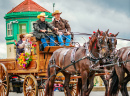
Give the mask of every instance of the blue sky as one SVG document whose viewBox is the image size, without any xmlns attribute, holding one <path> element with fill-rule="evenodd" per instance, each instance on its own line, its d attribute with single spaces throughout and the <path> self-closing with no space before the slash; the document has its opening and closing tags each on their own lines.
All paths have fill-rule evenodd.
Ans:
<svg viewBox="0 0 130 96">
<path fill-rule="evenodd" d="M 130 0 L 32 0 L 34 1 L 51 12 L 53 11 L 53 3 L 55 3 L 55 10 L 59 9 L 62 13 L 61 17 L 68 20 L 72 30 L 72 32 L 73 32 L 92 33 L 92 32 L 97 30 L 98 28 L 103 31 L 106 31 L 108 28 L 110 31 L 110 33 L 115 33 L 120 32 L 118 36 L 118 37 L 130 39 Z M 0 58 L 6 58 L 6 50 L 5 37 L 6 33 L 5 31 L 6 29 L 4 17 L 6 13 L 23 1 L 24 0 L 0 0 L 0 14 L 1 12 L 0 19 L 0 31 L 1 36 L 0 41 Z M 125 46 L 130 46 L 130 42 L 122 41 L 123 40 L 118 40 L 118 46 L 117 44 L 118 49 Z M 77 41 L 81 41 L 82 44 L 84 41 L 81 37 L 83 36 L 77 37 L 76 35 L 75 40 Z M 85 37 L 88 41 L 88 37 L 85 36 Z"/>
</svg>

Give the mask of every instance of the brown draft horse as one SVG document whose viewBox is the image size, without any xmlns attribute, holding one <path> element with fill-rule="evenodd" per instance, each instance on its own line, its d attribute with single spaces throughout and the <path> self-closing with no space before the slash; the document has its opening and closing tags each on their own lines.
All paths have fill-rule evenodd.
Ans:
<svg viewBox="0 0 130 96">
<path fill-rule="evenodd" d="M 129 96 L 126 85 L 127 85 L 127 84 L 130 80 L 130 60 L 129 62 L 130 58 L 130 47 L 124 47 L 120 49 L 119 49 L 117 53 L 117 58 L 118 56 L 117 60 L 117 64 L 118 63 L 120 64 L 118 65 L 113 66 L 115 67 L 115 70 L 113 72 L 112 80 L 109 91 L 109 96 L 117 96 L 118 94 L 118 92 L 119 88 L 122 94 L 122 96 Z M 125 73 L 127 73 L 127 75 L 125 78 Z M 128 62 L 124 62 L 126 61 L 128 60 Z"/>
<path fill-rule="evenodd" d="M 119 32 L 115 34 L 110 33 L 109 35 L 108 33 L 108 43 L 109 53 L 108 58 L 109 60 L 114 59 L 114 57 L 116 53 L 115 51 L 116 51 L 117 40 L 116 37 L 119 33 Z M 104 83 L 106 91 L 105 89 L 105 96 L 108 96 L 109 80 L 108 78 L 109 78 L 108 76 L 106 80 L 105 76 L 100 76 Z M 108 66 L 110 67 L 105 67 L 105 69 L 112 70 L 113 66 Z M 105 64 L 102 62 L 101 61 L 101 65 L 105 65 L 108 63 Z M 109 62 L 109 61 L 108 60 L 108 62 Z M 99 73 L 99 72 L 98 71 L 98 73 Z"/>
<path fill-rule="evenodd" d="M 115 34 L 109 33 L 111 34 L 108 34 L 109 28 L 106 32 L 108 37 L 107 36 L 108 39 L 108 43 L 107 41 L 109 50 L 108 54 L 108 57 L 106 58 L 110 59 L 112 54 L 112 56 L 115 55 L 114 51 L 115 51 L 117 43 L 117 41 L 116 37 L 119 33 L 119 32 Z M 101 75 L 103 76 L 100 76 L 104 83 L 106 91 L 105 89 L 105 96 L 108 96 L 109 80 L 106 80 L 105 76 Z M 90 84 L 90 87 L 87 93 L 87 94 L 91 94 L 90 93 L 93 88 L 94 84 L 93 85 L 93 81 L 92 79 L 90 83 L 90 80 L 88 80 L 88 87 Z M 78 86 L 79 88 L 78 89 L 79 92 L 77 93 L 81 93 L 82 90 L 80 90 L 79 89 L 81 89 L 82 85 L 81 79 L 78 79 Z M 101 59 L 100 61 L 100 65 L 107 65 L 105 64 L 104 63 Z M 111 67 L 107 67 L 104 69 L 109 69 L 109 70 L 113 68 Z M 97 73 L 102 73 L 99 71 L 97 71 Z"/>
<path fill-rule="evenodd" d="M 48 82 L 48 84 L 46 84 L 45 96 L 53 96 L 53 91 L 54 83 L 56 75 L 54 76 L 53 77 L 52 75 L 57 73 L 58 71 L 71 64 L 71 59 L 70 61 L 71 55 L 71 53 L 73 49 L 61 48 L 57 50 L 53 53 L 53 54 L 48 65 L 48 79 L 51 75 L 52 76 Z M 64 88 L 65 88 L 67 96 L 71 96 L 70 92 L 69 87 L 70 78 L 71 74 L 80 73 L 82 78 L 82 94 L 83 96 L 87 96 L 86 91 L 87 93 L 87 79 L 92 79 L 94 78 L 94 74 L 89 76 L 90 70 L 90 66 L 91 64 L 89 59 L 86 58 L 79 61 L 80 62 L 75 63 L 75 67 L 77 68 L 74 68 L 74 66 L 70 66 L 61 72 L 64 74 L 65 78 Z M 98 29 L 98 32 L 94 33 L 91 37 L 90 43 L 88 47 L 90 51 L 93 55 L 94 57 L 99 58 L 99 55 L 101 59 L 102 58 L 106 56 L 107 56 L 108 51 L 107 40 L 107 36 L 105 32 L 100 32 Z M 86 47 L 79 47 L 75 53 L 75 61 L 76 61 L 82 58 L 88 54 L 86 54 L 88 50 Z M 66 55 L 63 54 L 67 53 L 66 54 Z M 100 42 L 101 41 L 103 42 Z"/>
</svg>

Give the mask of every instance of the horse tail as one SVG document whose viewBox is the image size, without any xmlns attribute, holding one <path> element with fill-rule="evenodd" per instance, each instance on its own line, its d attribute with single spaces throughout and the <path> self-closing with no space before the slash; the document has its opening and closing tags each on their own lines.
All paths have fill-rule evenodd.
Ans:
<svg viewBox="0 0 130 96">
<path fill-rule="evenodd" d="M 78 95 L 81 95 L 82 85 L 82 79 L 80 78 L 79 77 L 77 86 L 78 90 L 77 88 Z"/>
<path fill-rule="evenodd" d="M 47 70 L 48 75 L 48 79 L 50 76 L 50 62 L 49 62 Z"/>
<path fill-rule="evenodd" d="M 119 84 L 119 80 L 115 70 L 115 68 L 112 73 L 112 80 L 110 86 L 109 92 L 109 96 L 114 96 L 118 93 L 119 89 L 118 84 Z"/>
<path fill-rule="evenodd" d="M 49 78 L 48 80 L 46 86 L 45 92 L 45 96 L 48 96 L 49 95 Z M 50 77 L 50 65 L 51 61 L 50 60 L 48 66 L 47 70 L 47 74 L 48 78 Z"/>
</svg>

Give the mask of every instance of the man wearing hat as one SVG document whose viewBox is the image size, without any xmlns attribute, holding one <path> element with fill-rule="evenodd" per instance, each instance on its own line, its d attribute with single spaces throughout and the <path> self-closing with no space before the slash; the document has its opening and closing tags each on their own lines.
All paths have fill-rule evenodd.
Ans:
<svg viewBox="0 0 130 96">
<path fill-rule="evenodd" d="M 56 28 L 50 24 L 46 21 L 45 22 L 45 17 L 48 17 L 44 15 L 46 14 L 44 13 L 42 13 L 40 14 L 36 17 L 40 19 L 38 20 L 34 23 L 33 24 L 34 29 L 35 33 L 34 31 L 34 36 L 36 36 L 36 38 L 41 40 L 42 43 L 44 48 L 47 46 L 48 46 L 48 45 L 45 38 L 49 38 L 50 40 L 50 46 L 54 46 L 55 45 L 54 41 L 54 37 L 56 37 L 56 34 L 55 36 L 54 31 L 55 31 L 58 29 Z M 48 28 L 52 30 L 51 34 L 50 31 L 48 34 L 48 30 L 47 32 Z"/>
<path fill-rule="evenodd" d="M 67 20 L 61 18 L 60 15 L 63 13 L 58 11 L 60 10 L 56 10 L 53 14 L 52 12 L 52 16 L 54 16 L 55 17 L 51 24 L 55 27 L 58 28 L 58 33 L 57 31 L 58 37 L 57 35 L 58 41 L 58 42 L 62 42 L 60 44 L 62 47 L 64 45 L 63 40 L 64 37 L 66 40 L 66 41 L 65 45 L 68 46 L 69 46 L 71 40 L 71 30 L 70 25 L 69 25 Z M 68 41 L 69 43 L 67 43 Z"/>
</svg>

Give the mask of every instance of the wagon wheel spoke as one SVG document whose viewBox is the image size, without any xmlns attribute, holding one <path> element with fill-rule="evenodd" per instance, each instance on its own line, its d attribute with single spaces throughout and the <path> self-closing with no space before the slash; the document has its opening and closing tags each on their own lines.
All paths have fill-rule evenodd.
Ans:
<svg viewBox="0 0 130 96">
<path fill-rule="evenodd" d="M 3 89 L 7 92 L 7 90 L 3 85 Z"/>
<path fill-rule="evenodd" d="M 7 84 L 3 83 L 1 84 L 7 87 Z"/>
<path fill-rule="evenodd" d="M 1 65 L 0 67 L 0 79 L 2 79 L 2 77 L 3 71 L 2 73 L 3 70 Z"/>
<path fill-rule="evenodd" d="M 31 85 L 33 89 L 35 86 L 34 81 L 32 85 Z"/>
<path fill-rule="evenodd" d="M 6 74 L 3 74 L 2 80 L 4 80 L 6 76 Z"/>
<path fill-rule="evenodd" d="M 2 82 L 5 83 L 3 82 L 7 82 L 7 80 L 3 80 Z"/>
<path fill-rule="evenodd" d="M 35 90 L 35 88 L 33 88 L 30 90 Z"/>
<path fill-rule="evenodd" d="M 35 94 L 35 90 L 32 90 L 32 93 Z"/>
<path fill-rule="evenodd" d="M 27 88 L 29 86 L 25 84 L 25 88 Z"/>
<path fill-rule="evenodd" d="M 6 75 L 4 70 L 2 69 L 1 68 L 0 79 L 4 80 L 4 79 Z"/>
<path fill-rule="evenodd" d="M 26 96 L 28 96 L 29 92 L 30 91 L 27 91 Z"/>
<path fill-rule="evenodd" d="M 33 86 L 32 85 L 33 81 L 30 77 L 29 79 L 29 85 Z"/>
<path fill-rule="evenodd" d="M 1 94 L 3 94 L 3 96 L 5 96 L 7 92 L 7 90 L 2 84 L 1 90 Z"/>
<path fill-rule="evenodd" d="M 29 78 L 27 78 L 26 83 L 27 84 L 29 85 Z"/>
<path fill-rule="evenodd" d="M 0 63 L 0 95 L 4 96 L 8 96 L 9 90 L 9 82 L 7 70 L 4 64 Z"/>
</svg>

